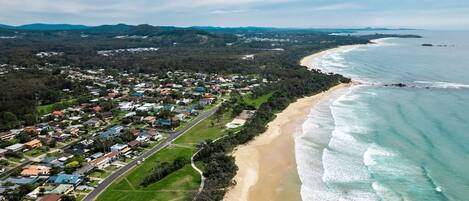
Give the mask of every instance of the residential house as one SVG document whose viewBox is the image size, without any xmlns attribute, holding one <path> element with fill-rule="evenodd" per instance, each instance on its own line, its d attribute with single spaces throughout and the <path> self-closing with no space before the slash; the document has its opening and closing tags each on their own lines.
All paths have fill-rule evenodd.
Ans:
<svg viewBox="0 0 469 201">
<path fill-rule="evenodd" d="M 140 141 L 134 140 L 132 141 L 127 144 L 130 148 L 134 148 L 138 146 L 140 143 Z"/>
<path fill-rule="evenodd" d="M 154 110 L 156 106 L 156 104 L 154 103 L 146 103 L 136 109 L 138 111 L 143 112 L 147 112 L 154 111 Z"/>
<path fill-rule="evenodd" d="M 100 126 L 102 122 L 100 119 L 96 118 L 92 118 L 88 120 L 83 123 L 83 125 L 87 126 L 88 127 L 95 128 Z"/>
<path fill-rule="evenodd" d="M 56 187 L 56 188 L 49 192 L 52 194 L 66 195 L 67 194 L 73 191 L 74 189 L 74 185 L 70 184 L 61 184 Z"/>
<path fill-rule="evenodd" d="M 96 159 L 91 161 L 90 164 L 90 165 L 99 169 L 103 169 L 109 166 L 110 164 L 111 163 L 117 159 L 118 152 L 110 152 Z"/>
<path fill-rule="evenodd" d="M 215 98 L 204 98 L 199 100 L 199 104 L 203 106 L 213 104 L 215 102 Z"/>
<path fill-rule="evenodd" d="M 83 175 L 83 176 L 93 169 L 95 167 L 89 164 L 87 164 L 80 168 L 75 171 L 74 174 Z"/>
<path fill-rule="evenodd" d="M 41 192 L 40 191 L 40 187 L 36 187 L 33 191 L 30 192 L 25 196 L 25 200 L 36 200 Z"/>
<path fill-rule="evenodd" d="M 161 127 L 175 127 L 179 125 L 179 122 L 177 118 L 162 118 L 158 119 L 157 125 Z"/>
<path fill-rule="evenodd" d="M 3 141 L 7 141 L 13 139 L 16 135 L 15 133 L 8 131 L 4 132 L 0 132 L 0 140 Z"/>
<path fill-rule="evenodd" d="M 78 148 L 66 148 L 68 149 L 64 149 L 64 153 L 67 153 L 73 155 L 83 155 L 85 152 L 89 151 L 84 149 Z"/>
<path fill-rule="evenodd" d="M 48 181 L 55 184 L 71 184 L 75 186 L 79 185 L 82 181 L 81 177 L 79 175 L 75 174 L 57 174 L 59 175 L 49 177 Z"/>
<path fill-rule="evenodd" d="M 0 157 L 6 156 L 5 155 L 8 151 L 5 149 L 1 149 L 0 147 Z"/>
<path fill-rule="evenodd" d="M 130 96 L 137 97 L 142 97 L 145 95 L 143 93 L 139 92 L 134 92 L 130 94 Z"/>
<path fill-rule="evenodd" d="M 175 108 L 175 106 L 170 104 L 166 104 L 168 105 L 164 105 L 163 108 L 165 110 L 171 112 L 173 112 Z"/>
<path fill-rule="evenodd" d="M 94 141 L 95 140 L 90 139 L 86 139 L 84 140 L 83 140 L 78 143 L 77 144 L 77 148 L 84 149 L 90 148 L 93 145 Z"/>
<path fill-rule="evenodd" d="M 90 158 L 95 159 L 96 159 L 104 155 L 102 152 L 96 152 L 98 153 L 94 153 L 94 154 L 90 156 Z"/>
<path fill-rule="evenodd" d="M 99 113 L 103 110 L 102 109 L 99 105 L 94 107 L 93 106 L 93 110 L 95 113 Z"/>
<path fill-rule="evenodd" d="M 12 153 L 16 153 L 21 152 L 24 148 L 24 144 L 16 143 L 18 144 L 14 144 L 9 146 L 5 148 L 8 152 Z"/>
<path fill-rule="evenodd" d="M 138 114 L 135 112 L 128 112 L 130 113 L 126 113 L 124 116 L 124 118 L 127 118 L 132 117 Z"/>
<path fill-rule="evenodd" d="M 139 143 L 143 143 L 149 140 L 149 138 L 145 135 L 139 135 L 136 139 L 135 141 L 138 141 Z"/>
<path fill-rule="evenodd" d="M 156 119 L 156 117 L 152 116 L 148 116 L 144 118 L 143 121 L 148 122 L 146 123 L 152 124 Z"/>
<path fill-rule="evenodd" d="M 110 147 L 111 152 L 115 152 L 119 153 L 128 146 L 124 144 L 116 144 Z"/>
<path fill-rule="evenodd" d="M 184 119 L 188 116 L 184 113 L 180 113 L 174 116 L 179 120 L 180 121 L 186 120 Z"/>
<path fill-rule="evenodd" d="M 123 126 L 118 125 L 116 126 L 115 126 L 109 129 L 104 132 L 103 131 L 100 135 L 100 138 L 105 139 L 111 138 L 114 137 L 120 136 L 121 132 L 124 128 Z"/>
<path fill-rule="evenodd" d="M 29 127 L 24 128 L 24 132 L 28 133 L 29 134 L 36 134 L 41 130 L 33 126 L 31 126 Z"/>
<path fill-rule="evenodd" d="M 32 149 L 42 147 L 42 144 L 40 140 L 36 139 L 35 139 L 33 140 L 32 140 L 28 142 L 27 141 L 24 145 L 29 149 Z"/>
<path fill-rule="evenodd" d="M 53 116 L 56 118 L 61 117 L 65 114 L 61 111 L 53 111 L 52 113 L 52 117 Z"/>
<path fill-rule="evenodd" d="M 26 176 L 24 177 L 30 176 L 34 176 L 49 175 L 50 172 L 50 168 L 45 166 L 35 165 L 29 165 L 31 166 L 24 167 L 21 173 L 21 176 Z"/>
<path fill-rule="evenodd" d="M 55 144 L 56 140 L 50 136 L 48 135 L 44 135 L 46 136 L 38 136 L 38 138 L 41 142 L 43 145 L 50 146 L 54 144 Z"/>
<path fill-rule="evenodd" d="M 64 195 L 52 194 L 48 194 L 44 196 L 38 201 L 60 201 L 62 200 L 62 196 Z"/>
<path fill-rule="evenodd" d="M 204 93 L 205 92 L 205 88 L 200 86 L 199 87 L 195 87 L 194 90 L 195 92 L 200 93 Z"/>
<path fill-rule="evenodd" d="M 37 181 L 38 181 L 39 177 L 10 177 L 5 180 L 7 182 L 13 183 L 18 185 L 33 184 Z"/>
<path fill-rule="evenodd" d="M 132 102 L 121 102 L 119 105 L 119 109 L 123 111 L 129 111 L 133 109 L 134 107 Z"/>
<path fill-rule="evenodd" d="M 42 164 L 53 167 L 64 167 L 63 162 L 59 161 L 56 157 L 47 157 L 43 159 L 39 162 Z"/>
</svg>

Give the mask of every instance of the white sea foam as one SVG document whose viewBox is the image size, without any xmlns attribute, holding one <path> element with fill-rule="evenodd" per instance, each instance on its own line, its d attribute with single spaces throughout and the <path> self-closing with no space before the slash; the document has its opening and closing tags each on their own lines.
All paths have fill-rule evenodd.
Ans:
<svg viewBox="0 0 469 201">
<path fill-rule="evenodd" d="M 366 169 L 363 165 L 361 157 L 367 148 L 368 144 L 359 140 L 357 137 L 368 133 L 368 130 L 361 120 L 353 118 L 357 109 L 363 106 L 358 100 L 360 95 L 354 94 L 347 94 L 336 100 L 331 106 L 331 111 L 334 121 L 335 126 L 332 132 L 332 137 L 322 157 L 324 170 L 323 181 L 326 182 L 360 182 L 369 179 L 369 176 Z M 354 102 L 354 107 L 351 107 L 350 103 Z"/>
<path fill-rule="evenodd" d="M 398 194 L 389 188 L 379 182 L 373 182 L 372 185 L 372 187 L 376 193 L 376 194 L 380 199 L 381 200 L 396 201 L 400 201 L 404 199 Z"/>
<path fill-rule="evenodd" d="M 354 90 L 374 84 L 368 83 L 335 93 L 329 98 L 323 100 L 312 109 L 310 114 L 303 125 L 302 131 L 295 136 L 295 147 L 298 172 L 302 183 L 301 194 L 303 200 L 313 201 L 362 200 L 367 201 L 380 199 L 372 186 L 373 182 L 366 164 L 377 164 L 372 157 L 392 155 L 377 148 L 370 148 L 370 144 L 362 139 L 371 133 L 368 126 L 369 121 L 362 121 L 372 119 L 366 117 L 366 104 L 360 101 L 361 94 L 355 94 Z M 313 64 L 323 72 L 332 72 L 352 76 L 345 71 L 350 69 L 350 65 L 345 59 L 343 54 L 352 51 L 366 51 L 366 46 L 356 46 L 351 48 L 338 49 L 325 53 L 322 57 L 315 60 Z M 381 42 L 372 46 L 387 45 Z M 376 94 L 364 94 L 369 96 L 375 96 Z"/>
<path fill-rule="evenodd" d="M 415 81 L 414 83 L 418 84 L 418 87 L 424 87 L 437 88 L 450 89 L 454 89 L 469 88 L 469 86 L 468 84 L 456 83 L 447 82 L 429 81 Z"/>
<path fill-rule="evenodd" d="M 299 175 L 302 182 L 301 191 L 302 200 L 315 201 L 328 201 L 339 200 L 340 198 L 339 194 L 328 188 L 322 181 L 323 170 L 322 161 L 323 150 L 327 145 L 331 136 L 331 132 L 334 127 L 333 123 L 331 120 L 330 107 L 331 103 L 348 90 L 349 89 L 341 89 L 327 98 L 320 101 L 311 111 L 302 127 L 302 131 L 295 136 L 295 146 L 297 166 Z"/>
<path fill-rule="evenodd" d="M 378 145 L 374 143 L 372 143 L 367 149 L 364 154 L 363 157 L 363 161 L 366 166 L 372 166 L 377 164 L 377 161 L 374 159 L 377 157 L 381 158 L 388 157 L 395 157 L 397 154 Z"/>
</svg>

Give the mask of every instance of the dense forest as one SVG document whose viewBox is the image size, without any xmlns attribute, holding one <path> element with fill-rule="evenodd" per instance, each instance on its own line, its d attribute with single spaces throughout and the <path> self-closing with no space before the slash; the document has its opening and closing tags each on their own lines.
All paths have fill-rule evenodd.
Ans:
<svg viewBox="0 0 469 201">
<path fill-rule="evenodd" d="M 19 120 L 26 120 L 29 122 L 34 122 L 37 117 L 36 105 L 53 103 L 59 101 L 63 96 L 61 92 L 62 89 L 72 89 L 72 82 L 59 74 L 54 74 L 54 72 L 46 71 L 35 69 L 26 69 L 19 71 L 13 71 L 0 77 L 0 130 L 15 128 L 19 125 Z"/>
</svg>

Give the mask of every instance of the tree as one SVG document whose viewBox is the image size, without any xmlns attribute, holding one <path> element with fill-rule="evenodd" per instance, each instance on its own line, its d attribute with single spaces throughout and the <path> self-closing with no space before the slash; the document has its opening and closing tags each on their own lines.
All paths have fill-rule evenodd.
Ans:
<svg viewBox="0 0 469 201">
<path fill-rule="evenodd" d="M 23 143 L 31 141 L 31 137 L 28 133 L 24 132 L 22 132 L 18 134 L 15 138 L 19 140 L 20 143 Z"/>
<path fill-rule="evenodd" d="M 64 201 L 76 201 L 76 197 L 72 195 L 64 195 L 61 200 Z"/>
<path fill-rule="evenodd" d="M 37 116 L 33 114 L 26 114 L 24 118 L 25 120 L 25 124 L 28 125 L 35 125 L 33 124 L 37 123 Z"/>
<path fill-rule="evenodd" d="M 3 115 L 3 120 L 8 123 L 8 122 L 12 122 L 17 121 L 17 119 L 16 115 L 10 112 L 4 112 Z"/>
<path fill-rule="evenodd" d="M 124 130 L 124 131 L 121 136 L 120 136 L 123 141 L 125 142 L 129 142 L 135 139 L 135 137 L 131 132 L 129 129 L 128 129 Z"/>
<path fill-rule="evenodd" d="M 1 125 L 2 123 L 6 129 L 8 129 L 15 128 L 19 126 L 19 123 L 17 118 L 16 115 L 11 112 L 4 112 L 2 116 L 3 121 L 0 121 Z"/>
</svg>

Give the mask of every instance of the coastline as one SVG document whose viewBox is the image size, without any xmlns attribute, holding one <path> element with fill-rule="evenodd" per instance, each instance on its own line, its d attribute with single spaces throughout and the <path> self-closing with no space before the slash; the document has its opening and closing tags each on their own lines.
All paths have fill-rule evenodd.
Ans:
<svg viewBox="0 0 469 201">
<path fill-rule="evenodd" d="M 300 65 L 305 66 L 310 70 L 315 69 L 314 67 L 319 60 L 324 56 L 337 52 L 341 52 L 353 50 L 353 49 L 361 47 L 377 45 L 381 45 L 385 43 L 383 42 L 391 38 L 382 38 L 380 39 L 376 39 L 369 41 L 372 43 L 364 44 L 346 45 L 324 50 L 311 55 L 305 57 L 300 61 Z"/>
<path fill-rule="evenodd" d="M 299 177 L 296 164 L 294 134 L 301 131 L 302 126 L 311 109 L 322 99 L 340 89 L 350 87 L 358 83 L 354 81 L 350 83 L 337 85 L 324 92 L 311 96 L 299 99 L 295 102 L 290 104 L 286 109 L 279 113 L 273 121 L 269 123 L 267 131 L 257 137 L 247 144 L 237 147 L 233 153 L 238 170 L 234 180 L 236 183 L 227 193 L 224 198 L 225 201 L 236 201 L 241 200 L 260 201 L 302 200 L 301 195 L 301 181 Z M 373 40 L 368 44 L 347 45 L 329 49 L 304 57 L 300 62 L 301 66 L 306 66 L 309 70 L 314 69 L 317 63 L 322 57 L 332 53 L 347 51 L 363 46 L 376 45 L 382 44 L 383 39 Z"/>
<path fill-rule="evenodd" d="M 283 111 L 277 114 L 276 118 L 268 124 L 268 128 L 266 132 L 258 136 L 248 144 L 239 146 L 233 154 L 236 160 L 236 164 L 239 169 L 234 179 L 236 184 L 225 196 L 224 200 L 228 201 L 247 200 L 261 201 L 264 200 L 301 200 L 300 190 L 301 186 L 301 182 L 299 178 L 296 165 L 294 143 L 294 134 L 300 129 L 311 109 L 315 105 L 323 98 L 329 95 L 339 89 L 349 87 L 352 83 L 348 84 L 339 84 L 326 91 L 316 95 L 299 99 L 295 102 L 291 104 Z"/>
</svg>

